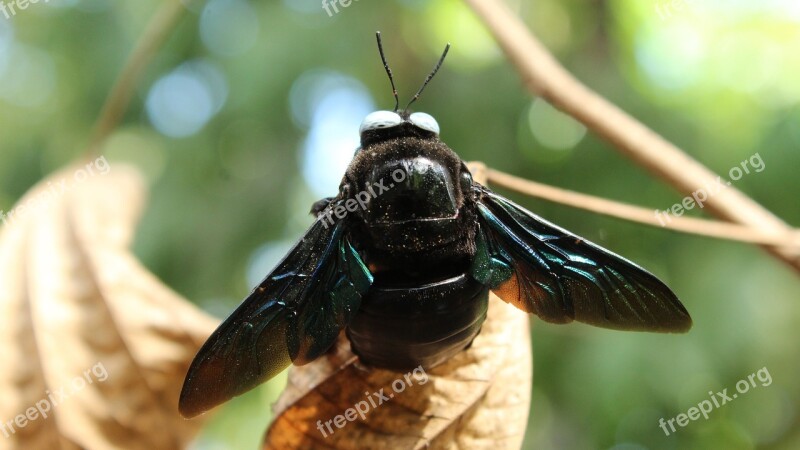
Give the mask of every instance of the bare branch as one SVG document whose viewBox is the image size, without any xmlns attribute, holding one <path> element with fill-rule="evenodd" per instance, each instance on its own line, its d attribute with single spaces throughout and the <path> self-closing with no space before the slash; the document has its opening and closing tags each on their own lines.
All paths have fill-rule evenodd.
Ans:
<svg viewBox="0 0 800 450">
<path fill-rule="evenodd" d="M 184 4 L 179 0 L 165 0 L 157 10 L 125 64 L 105 102 L 95 125 L 87 147 L 86 156 L 91 157 L 97 155 L 100 151 L 101 145 L 116 127 L 127 109 L 134 90 L 141 75 L 159 49 L 186 11 Z"/>
<path fill-rule="evenodd" d="M 469 164 L 472 170 L 484 171 L 490 185 L 495 185 L 538 198 L 612 217 L 680 232 L 752 244 L 792 247 L 796 254 L 800 255 L 800 230 L 796 229 L 788 234 L 780 234 L 768 233 L 745 226 L 712 220 L 696 218 L 670 216 L 663 224 L 656 218 L 653 210 L 559 188 L 513 176 L 493 169 L 486 168 L 483 164 L 473 162 Z"/>
<path fill-rule="evenodd" d="M 500 0 L 465 0 L 492 33 L 519 73 L 528 89 L 533 93 L 542 97 L 559 109 L 569 114 L 608 141 L 622 153 L 671 185 L 684 195 L 717 183 L 717 175 L 689 156 L 679 148 L 588 88 L 570 74 L 529 31 L 521 20 Z M 764 234 L 775 235 L 790 235 L 793 229 L 769 211 L 735 188 L 731 187 L 720 192 L 707 202 L 708 209 L 720 218 L 759 230 Z M 800 255 L 790 247 L 767 247 L 768 251 L 800 272 Z"/>
</svg>

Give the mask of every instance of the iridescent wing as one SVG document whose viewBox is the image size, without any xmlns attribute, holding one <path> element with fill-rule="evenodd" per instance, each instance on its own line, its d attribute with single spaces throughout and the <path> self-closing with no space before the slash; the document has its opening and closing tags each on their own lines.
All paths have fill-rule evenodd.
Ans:
<svg viewBox="0 0 800 450">
<path fill-rule="evenodd" d="M 361 299 L 372 283 L 373 277 L 347 238 L 343 221 L 328 225 L 323 217 L 318 219 L 285 258 L 221 325 L 212 335 L 197 354 L 188 372 L 181 394 L 179 408 L 183 417 L 192 417 L 251 389 L 278 374 L 291 363 L 301 365 L 316 359 L 333 345 L 339 333 L 350 321 L 359 309 Z"/>
<path fill-rule="evenodd" d="M 548 322 L 565 323 L 575 320 L 600 327 L 624 330 L 667 332 L 686 332 L 691 326 L 691 319 L 687 311 L 671 290 L 652 274 L 630 261 L 552 224 L 482 186 L 476 185 L 480 217 L 480 229 L 477 240 L 478 252 L 473 269 L 473 276 L 490 286 L 495 294 L 505 301 Z"/>
</svg>

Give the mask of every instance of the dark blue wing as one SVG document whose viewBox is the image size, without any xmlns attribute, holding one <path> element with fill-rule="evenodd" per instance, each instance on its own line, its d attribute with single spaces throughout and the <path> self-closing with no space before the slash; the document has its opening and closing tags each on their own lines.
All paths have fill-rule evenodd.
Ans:
<svg viewBox="0 0 800 450">
<path fill-rule="evenodd" d="M 686 332 L 691 326 L 691 319 L 687 311 L 670 289 L 653 275 L 632 262 L 544 220 L 521 207 L 481 186 L 476 186 L 480 216 L 477 263 L 473 271 L 479 280 L 490 286 L 499 297 L 525 311 L 533 313 L 548 322 L 565 323 L 575 320 L 593 325 L 612 329 L 669 332 Z"/>
<path fill-rule="evenodd" d="M 329 225 L 319 218 L 284 259 L 224 322 L 220 325 L 197 354 L 188 372 L 180 398 L 180 412 L 186 417 L 192 417 L 257 386 L 282 371 L 291 363 L 304 364 L 317 358 L 333 345 L 339 333 L 350 321 L 359 309 L 362 297 L 372 283 L 373 277 L 345 235 L 343 222 Z"/>
</svg>

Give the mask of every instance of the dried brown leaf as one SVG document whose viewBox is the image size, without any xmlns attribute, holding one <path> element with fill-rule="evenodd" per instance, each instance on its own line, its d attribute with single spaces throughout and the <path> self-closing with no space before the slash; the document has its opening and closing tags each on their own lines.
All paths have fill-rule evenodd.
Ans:
<svg viewBox="0 0 800 450">
<path fill-rule="evenodd" d="M 218 323 L 164 286 L 138 262 L 128 250 L 145 197 L 144 182 L 134 169 L 117 164 L 112 171 L 77 182 L 74 175 L 84 166 L 70 167 L 39 183 L 18 204 L 29 205 L 23 216 L 18 208 L 0 234 L 0 359 L 5 366 L 0 375 L 0 448 L 5 449 L 173 449 L 184 448 L 203 422 L 182 420 L 177 411 L 177 401 L 183 377 L 194 354 Z M 29 206 L 38 199 L 48 199 L 37 207 Z M 62 193 L 62 182 L 71 187 Z"/>
<path fill-rule="evenodd" d="M 528 316 L 491 295 L 488 317 L 472 346 L 441 366 L 425 370 L 428 379 L 411 374 L 409 382 L 402 373 L 359 367 L 346 338 L 340 337 L 335 351 L 311 364 L 291 369 L 288 386 L 274 407 L 277 417 L 267 432 L 264 449 L 324 448 L 347 449 L 418 449 L 422 448 L 445 449 L 520 449 L 527 423 L 532 375 Z M 369 411 L 340 429 L 332 423 L 333 434 L 328 433 L 325 423 L 370 397 L 377 403 Z M 394 395 L 382 404 L 374 394 L 382 390 L 386 396 Z M 405 385 L 401 393 L 392 389 L 394 382 L 399 389 Z M 318 428 L 321 422 L 326 438 Z"/>
</svg>

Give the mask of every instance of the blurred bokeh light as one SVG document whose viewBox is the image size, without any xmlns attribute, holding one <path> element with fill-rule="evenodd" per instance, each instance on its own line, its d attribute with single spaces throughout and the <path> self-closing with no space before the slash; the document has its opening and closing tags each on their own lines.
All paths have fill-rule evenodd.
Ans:
<svg viewBox="0 0 800 450">
<path fill-rule="evenodd" d="M 197 0 L 148 70 L 122 125 L 102 149 L 113 163 L 128 161 L 140 167 L 151 184 L 152 195 L 136 241 L 135 253 L 166 283 L 215 314 L 229 313 L 280 259 L 311 222 L 308 210 L 314 200 L 335 194 L 344 171 L 358 145 L 358 127 L 366 113 L 394 106 L 390 88 L 375 48 L 374 31 L 381 30 L 403 103 L 414 93 L 448 41 L 454 46 L 447 62 L 414 108 L 432 114 L 442 126 L 442 138 L 466 160 L 481 160 L 492 167 L 541 182 L 664 210 L 682 197 L 542 99 L 532 98 L 487 32 L 465 4 L 457 0 L 359 1 L 329 17 L 318 1 Z M 526 449 L 791 449 L 800 448 L 800 359 L 794 344 L 800 340 L 800 307 L 797 276 L 758 248 L 651 229 L 503 192 L 543 216 L 648 267 L 674 288 L 696 321 L 690 334 L 678 336 L 612 332 L 579 325 L 555 326 L 534 319 L 534 387 Z M 508 0 L 559 60 L 581 80 L 721 174 L 759 151 L 767 169 L 739 180 L 736 186 L 792 224 L 800 224 L 798 169 L 800 160 L 800 3 L 795 0 L 747 1 L 677 0 L 582 2 Z M 7 211 L 36 180 L 79 155 L 110 87 L 159 0 L 63 0 L 36 4 L 0 24 L 0 209 Z M 223 407 L 196 445 L 197 449 L 256 448 L 271 416 L 269 405 L 283 388 L 284 376 Z M 774 380 L 667 437 L 658 426 L 659 418 L 669 419 L 766 366 Z"/>
</svg>

